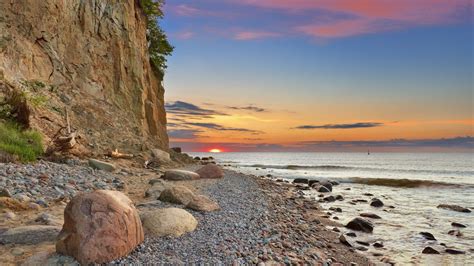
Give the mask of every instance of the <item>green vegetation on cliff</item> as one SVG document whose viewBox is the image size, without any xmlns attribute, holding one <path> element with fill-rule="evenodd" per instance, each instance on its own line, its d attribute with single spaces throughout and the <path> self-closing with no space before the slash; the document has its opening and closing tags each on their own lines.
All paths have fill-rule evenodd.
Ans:
<svg viewBox="0 0 474 266">
<path fill-rule="evenodd" d="M 29 162 L 34 161 L 43 153 L 42 138 L 41 134 L 39 132 L 32 130 L 24 130 L 18 125 L 12 122 L 5 122 L 0 120 L 0 158 L 3 152 L 14 157 L 18 159 L 23 162 Z"/>
<path fill-rule="evenodd" d="M 164 14 L 162 8 L 164 4 L 164 0 L 141 0 L 140 3 L 143 10 L 147 17 L 147 34 L 148 48 L 150 57 L 150 61 L 154 69 L 159 76 L 163 79 L 164 71 L 167 67 L 166 62 L 167 62 L 166 57 L 172 54 L 174 48 L 169 42 L 165 33 L 159 24 L 159 20 L 164 18 Z"/>
</svg>

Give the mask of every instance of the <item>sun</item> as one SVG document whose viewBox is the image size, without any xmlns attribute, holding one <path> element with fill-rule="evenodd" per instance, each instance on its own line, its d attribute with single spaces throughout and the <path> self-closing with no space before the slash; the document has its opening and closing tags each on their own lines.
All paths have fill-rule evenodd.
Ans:
<svg viewBox="0 0 474 266">
<path fill-rule="evenodd" d="M 214 149 L 209 150 L 209 152 L 214 153 L 219 153 L 223 152 L 219 149 L 214 148 Z"/>
</svg>

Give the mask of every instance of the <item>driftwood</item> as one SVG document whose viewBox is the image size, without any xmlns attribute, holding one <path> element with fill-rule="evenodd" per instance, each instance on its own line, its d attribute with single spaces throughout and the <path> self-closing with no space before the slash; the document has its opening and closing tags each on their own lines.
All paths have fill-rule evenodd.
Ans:
<svg viewBox="0 0 474 266">
<path fill-rule="evenodd" d="M 118 151 L 116 148 L 115 150 L 108 153 L 105 155 L 112 157 L 112 158 L 125 159 L 130 159 L 134 157 L 134 155 L 132 154 L 125 154 L 118 152 Z"/>
<path fill-rule="evenodd" d="M 77 132 L 72 132 L 69 117 L 68 111 L 69 110 L 65 109 L 66 119 L 66 127 L 61 127 L 52 139 L 46 153 L 51 154 L 55 152 L 66 152 L 72 149 L 77 143 L 76 138 L 78 137 Z M 65 129 L 66 129 L 66 133 L 64 134 L 61 132 Z"/>
</svg>

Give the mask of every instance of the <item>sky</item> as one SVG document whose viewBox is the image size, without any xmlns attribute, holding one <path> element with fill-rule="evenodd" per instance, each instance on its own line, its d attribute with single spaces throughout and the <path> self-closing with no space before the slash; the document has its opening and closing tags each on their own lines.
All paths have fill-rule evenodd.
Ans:
<svg viewBox="0 0 474 266">
<path fill-rule="evenodd" d="M 176 50 L 169 59 L 164 82 L 170 146 L 179 146 L 188 152 L 218 149 L 225 151 L 324 151 L 365 152 L 369 149 L 375 151 L 474 151 L 473 82 L 473 8 L 471 0 L 194 0 L 168 0 L 165 9 L 165 17 L 161 24 Z"/>
</svg>

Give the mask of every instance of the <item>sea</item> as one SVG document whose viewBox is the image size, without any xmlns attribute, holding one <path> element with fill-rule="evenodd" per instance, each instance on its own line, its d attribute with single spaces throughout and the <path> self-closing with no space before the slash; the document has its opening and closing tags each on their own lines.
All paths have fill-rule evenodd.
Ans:
<svg viewBox="0 0 474 266">
<path fill-rule="evenodd" d="M 370 246 L 368 251 L 361 252 L 369 257 L 376 263 L 380 261 L 380 254 L 387 256 L 399 265 L 474 265 L 474 213 L 464 213 L 438 208 L 438 204 L 454 204 L 474 210 L 474 153 L 299 153 L 226 153 L 192 153 L 193 156 L 207 157 L 211 156 L 228 168 L 247 174 L 262 176 L 269 174 L 274 178 L 281 178 L 290 181 L 295 178 L 304 178 L 321 180 L 325 179 L 338 181 L 340 185 L 333 187 L 332 195 L 342 195 L 346 200 L 320 204 L 323 208 L 338 207 L 342 209 L 342 213 L 335 213 L 341 224 L 344 225 L 364 211 L 376 214 L 383 219 L 370 219 L 375 226 L 372 234 L 357 233 L 357 239 L 371 243 L 382 242 L 384 247 L 380 249 Z M 353 206 L 352 200 L 363 199 L 370 201 L 374 197 L 381 199 L 385 206 L 381 208 L 371 207 L 369 203 L 358 203 Z M 441 255 L 430 255 L 422 254 L 422 250 L 428 246 L 440 251 Z M 465 254 L 453 255 L 443 252 L 447 247 L 463 251 Z M 315 190 L 305 192 L 306 197 L 319 200 L 319 193 Z M 434 235 L 436 241 L 425 239 L 419 232 L 428 232 Z M 467 228 L 458 228 L 451 226 L 452 222 L 464 224 Z M 349 232 L 342 225 L 340 231 Z M 460 230 L 454 233 L 448 234 L 452 230 Z M 366 196 L 367 192 L 374 196 Z"/>
</svg>

